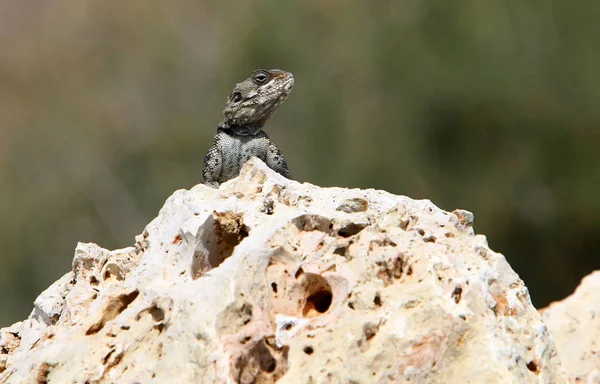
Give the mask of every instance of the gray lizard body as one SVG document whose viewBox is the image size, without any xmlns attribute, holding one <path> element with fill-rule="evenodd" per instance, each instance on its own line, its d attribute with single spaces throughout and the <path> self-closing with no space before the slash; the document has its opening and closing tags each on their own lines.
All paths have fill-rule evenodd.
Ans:
<svg viewBox="0 0 600 384">
<path fill-rule="evenodd" d="M 219 125 L 214 141 L 204 159 L 203 175 L 204 183 L 214 187 L 239 175 L 240 170 L 244 163 L 252 157 L 256 157 L 262 160 L 271 168 L 287 178 L 291 178 L 287 165 L 281 152 L 271 141 L 262 128 L 267 119 L 274 114 L 277 108 L 287 97 L 293 88 L 294 84 L 293 74 L 283 71 L 275 70 L 258 70 L 248 79 L 241 83 L 237 84 L 227 101 L 226 107 L 224 111 L 225 119 Z"/>
</svg>

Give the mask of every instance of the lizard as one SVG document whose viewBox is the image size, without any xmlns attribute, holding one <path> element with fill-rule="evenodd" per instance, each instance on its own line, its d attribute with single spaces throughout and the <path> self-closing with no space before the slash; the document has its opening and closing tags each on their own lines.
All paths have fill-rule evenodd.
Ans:
<svg viewBox="0 0 600 384">
<path fill-rule="evenodd" d="M 226 101 L 223 120 L 218 126 L 213 145 L 209 149 L 204 159 L 204 164 L 202 174 L 204 184 L 217 188 L 222 183 L 238 176 L 241 168 L 246 161 L 253 157 L 257 157 L 263 161 L 272 169 L 287 178 L 292 179 L 285 160 L 280 150 L 273 144 L 264 130 L 262 129 L 267 119 L 275 113 L 278 107 L 290 94 L 294 86 L 294 78 L 291 73 L 276 69 L 267 70 L 263 69 L 258 69 L 247 79 L 237 84 Z"/>
</svg>

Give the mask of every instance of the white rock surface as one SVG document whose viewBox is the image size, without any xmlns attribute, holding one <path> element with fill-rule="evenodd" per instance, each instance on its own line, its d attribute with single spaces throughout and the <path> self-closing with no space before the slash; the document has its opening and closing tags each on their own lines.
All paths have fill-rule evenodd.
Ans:
<svg viewBox="0 0 600 384">
<path fill-rule="evenodd" d="M 572 295 L 559 302 L 552 303 L 549 307 L 541 310 L 542 318 L 547 325 L 555 341 L 559 355 L 571 383 L 600 383 L 600 271 L 596 271 L 583 279 L 580 285 Z"/>
<path fill-rule="evenodd" d="M 240 177 L 214 189 L 201 185 L 174 193 L 137 241 L 135 247 L 108 252 L 94 244 L 78 244 L 71 271 L 40 295 L 29 319 L 0 331 L 0 383 L 316 383 L 562 383 L 566 381 L 548 332 L 530 301 L 526 287 L 501 255 L 489 250 L 484 236 L 473 234 L 471 213 L 464 211 L 444 212 L 427 200 L 417 201 L 380 191 L 318 187 L 284 179 L 253 158 L 244 168 Z"/>
</svg>

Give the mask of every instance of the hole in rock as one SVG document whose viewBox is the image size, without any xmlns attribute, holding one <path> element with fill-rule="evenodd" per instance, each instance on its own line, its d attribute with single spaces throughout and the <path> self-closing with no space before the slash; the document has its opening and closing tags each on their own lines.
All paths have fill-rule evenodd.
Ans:
<svg viewBox="0 0 600 384">
<path fill-rule="evenodd" d="M 255 360 L 262 371 L 269 373 L 274 372 L 277 367 L 277 362 L 271 353 L 264 340 L 262 340 L 253 347 L 249 352 L 250 356 L 245 359 L 251 360 Z"/>
<path fill-rule="evenodd" d="M 371 340 L 377 333 L 379 329 L 379 325 L 370 323 L 368 323 L 363 326 L 363 332 L 366 340 Z"/>
<path fill-rule="evenodd" d="M 331 220 L 325 217 L 317 215 L 309 214 L 304 214 L 292 220 L 292 223 L 301 231 L 313 231 L 315 230 L 326 233 L 329 233 L 332 222 Z"/>
<path fill-rule="evenodd" d="M 111 349 L 102 359 L 102 362 L 105 366 L 111 356 L 115 351 L 115 349 Z"/>
<path fill-rule="evenodd" d="M 138 290 L 134 290 L 134 291 L 128 294 L 118 295 L 118 300 L 122 303 L 123 307 L 121 311 L 127 308 L 127 306 L 131 304 L 138 296 L 139 295 L 139 291 Z"/>
<path fill-rule="evenodd" d="M 283 328 L 285 329 L 283 330 L 289 331 L 293 329 L 293 323 L 291 322 L 289 322 L 285 324 Z"/>
<path fill-rule="evenodd" d="M 351 198 L 345 200 L 339 205 L 337 206 L 336 211 L 339 211 L 347 213 L 354 213 L 363 212 L 368 209 L 368 201 L 361 198 Z"/>
<path fill-rule="evenodd" d="M 222 214 L 214 213 L 216 217 L 215 229 L 215 233 L 217 237 L 218 243 L 223 242 L 233 247 L 237 246 L 243 239 L 249 235 L 249 229 L 243 222 L 243 215 L 238 213 L 230 212 L 226 212 Z"/>
<path fill-rule="evenodd" d="M 193 258 L 191 267 L 191 271 L 193 279 L 199 278 L 207 271 L 217 267 L 232 254 L 236 246 L 245 238 L 249 236 L 250 229 L 243 222 L 243 214 L 235 212 L 213 212 L 200 227 L 195 240 L 196 247 Z"/>
<path fill-rule="evenodd" d="M 302 312 L 304 317 L 315 317 L 326 312 L 330 307 L 332 302 L 333 296 L 330 285 L 325 278 L 320 275 L 309 273 L 304 274 L 304 280 L 302 285 L 305 290 L 305 296 L 304 307 Z"/>
<path fill-rule="evenodd" d="M 243 326 L 251 322 L 252 318 L 253 311 L 253 307 L 252 305 L 248 303 L 244 303 L 241 308 L 240 312 L 240 316 L 242 319 Z"/>
<path fill-rule="evenodd" d="M 332 293 L 328 291 L 322 290 L 324 291 L 319 291 L 312 295 L 308 297 L 307 302 L 305 309 L 310 307 L 311 309 L 314 308 L 317 312 L 321 313 L 325 313 L 329 308 L 331 304 L 332 300 Z"/>
<path fill-rule="evenodd" d="M 462 289 L 460 286 L 456 286 L 452 294 L 452 297 L 457 304 L 460 302 L 462 293 Z"/>
<path fill-rule="evenodd" d="M 382 304 L 382 302 L 381 297 L 379 293 L 378 292 L 375 296 L 373 301 L 376 306 L 381 306 Z"/>
<path fill-rule="evenodd" d="M 121 282 L 124 278 L 123 273 L 120 266 L 118 264 L 111 262 L 110 262 L 105 265 L 104 269 L 103 278 L 105 281 L 111 279 L 115 279 Z"/>
<path fill-rule="evenodd" d="M 432 235 L 430 235 L 428 236 L 423 238 L 424 242 L 429 243 L 435 243 L 436 241 L 436 237 Z"/>
<path fill-rule="evenodd" d="M 405 219 L 407 220 L 401 220 L 399 224 L 400 229 L 404 230 L 406 231 L 411 223 L 410 219 Z"/>
<path fill-rule="evenodd" d="M 272 282 L 271 285 L 272 289 L 274 293 L 277 293 L 278 287 L 276 283 L 274 282 Z"/>
<path fill-rule="evenodd" d="M 139 290 L 135 290 L 128 294 L 122 294 L 114 297 L 110 297 L 107 302 L 103 311 L 101 319 L 94 324 L 87 330 L 85 334 L 89 335 L 97 333 L 102 329 L 107 322 L 112 320 L 122 312 L 137 298 L 139 294 Z"/>
<path fill-rule="evenodd" d="M 272 335 L 265 337 L 264 340 L 265 344 L 270 348 L 276 348 L 276 342 L 275 335 L 272 334 Z"/>
<path fill-rule="evenodd" d="M 340 228 L 337 232 L 339 236 L 344 237 L 349 237 L 357 234 L 363 230 L 367 225 L 365 224 L 351 223 L 347 223 L 347 224 Z"/>
<path fill-rule="evenodd" d="M 155 322 L 160 322 L 164 320 L 165 314 L 164 310 L 163 310 L 155 305 L 149 309 L 149 313 L 150 313 L 152 317 Z"/>
<path fill-rule="evenodd" d="M 311 355 L 314 351 L 313 347 L 309 346 L 305 346 L 303 350 L 307 355 Z"/>
<path fill-rule="evenodd" d="M 394 277 L 394 278 L 398 279 L 401 277 L 405 267 L 406 262 L 405 261 L 403 256 L 398 256 L 394 261 L 392 273 Z"/>
<path fill-rule="evenodd" d="M 527 363 L 527 368 L 532 372 L 536 373 L 538 371 L 538 367 L 535 361 L 529 361 L 531 362 Z"/>
</svg>

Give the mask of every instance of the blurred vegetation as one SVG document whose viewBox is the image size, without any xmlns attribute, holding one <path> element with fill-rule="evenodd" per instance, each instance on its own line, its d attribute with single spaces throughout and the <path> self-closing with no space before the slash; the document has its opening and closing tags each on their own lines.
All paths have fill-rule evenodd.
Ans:
<svg viewBox="0 0 600 384">
<path fill-rule="evenodd" d="M 96 242 L 109 249 L 129 246 L 174 190 L 198 184 L 204 154 L 211 143 L 226 98 L 233 86 L 257 68 L 283 68 L 296 74 L 296 89 L 265 129 L 283 151 L 296 179 L 320 185 L 376 188 L 416 198 L 428 198 L 444 209 L 464 208 L 475 213 L 476 231 L 487 235 L 491 248 L 503 253 L 528 286 L 538 308 L 569 294 L 583 276 L 600 267 L 598 233 L 600 226 L 600 49 L 600 1 L 582 0 L 575 5 L 555 0 L 526 2 L 477 0 L 453 1 L 251 1 L 240 3 L 183 0 L 85 1 L 66 0 L 60 2 L 16 1 L 0 3 L 0 201 L 0 326 L 26 318 L 36 295 L 69 270 L 76 241 Z"/>
</svg>

